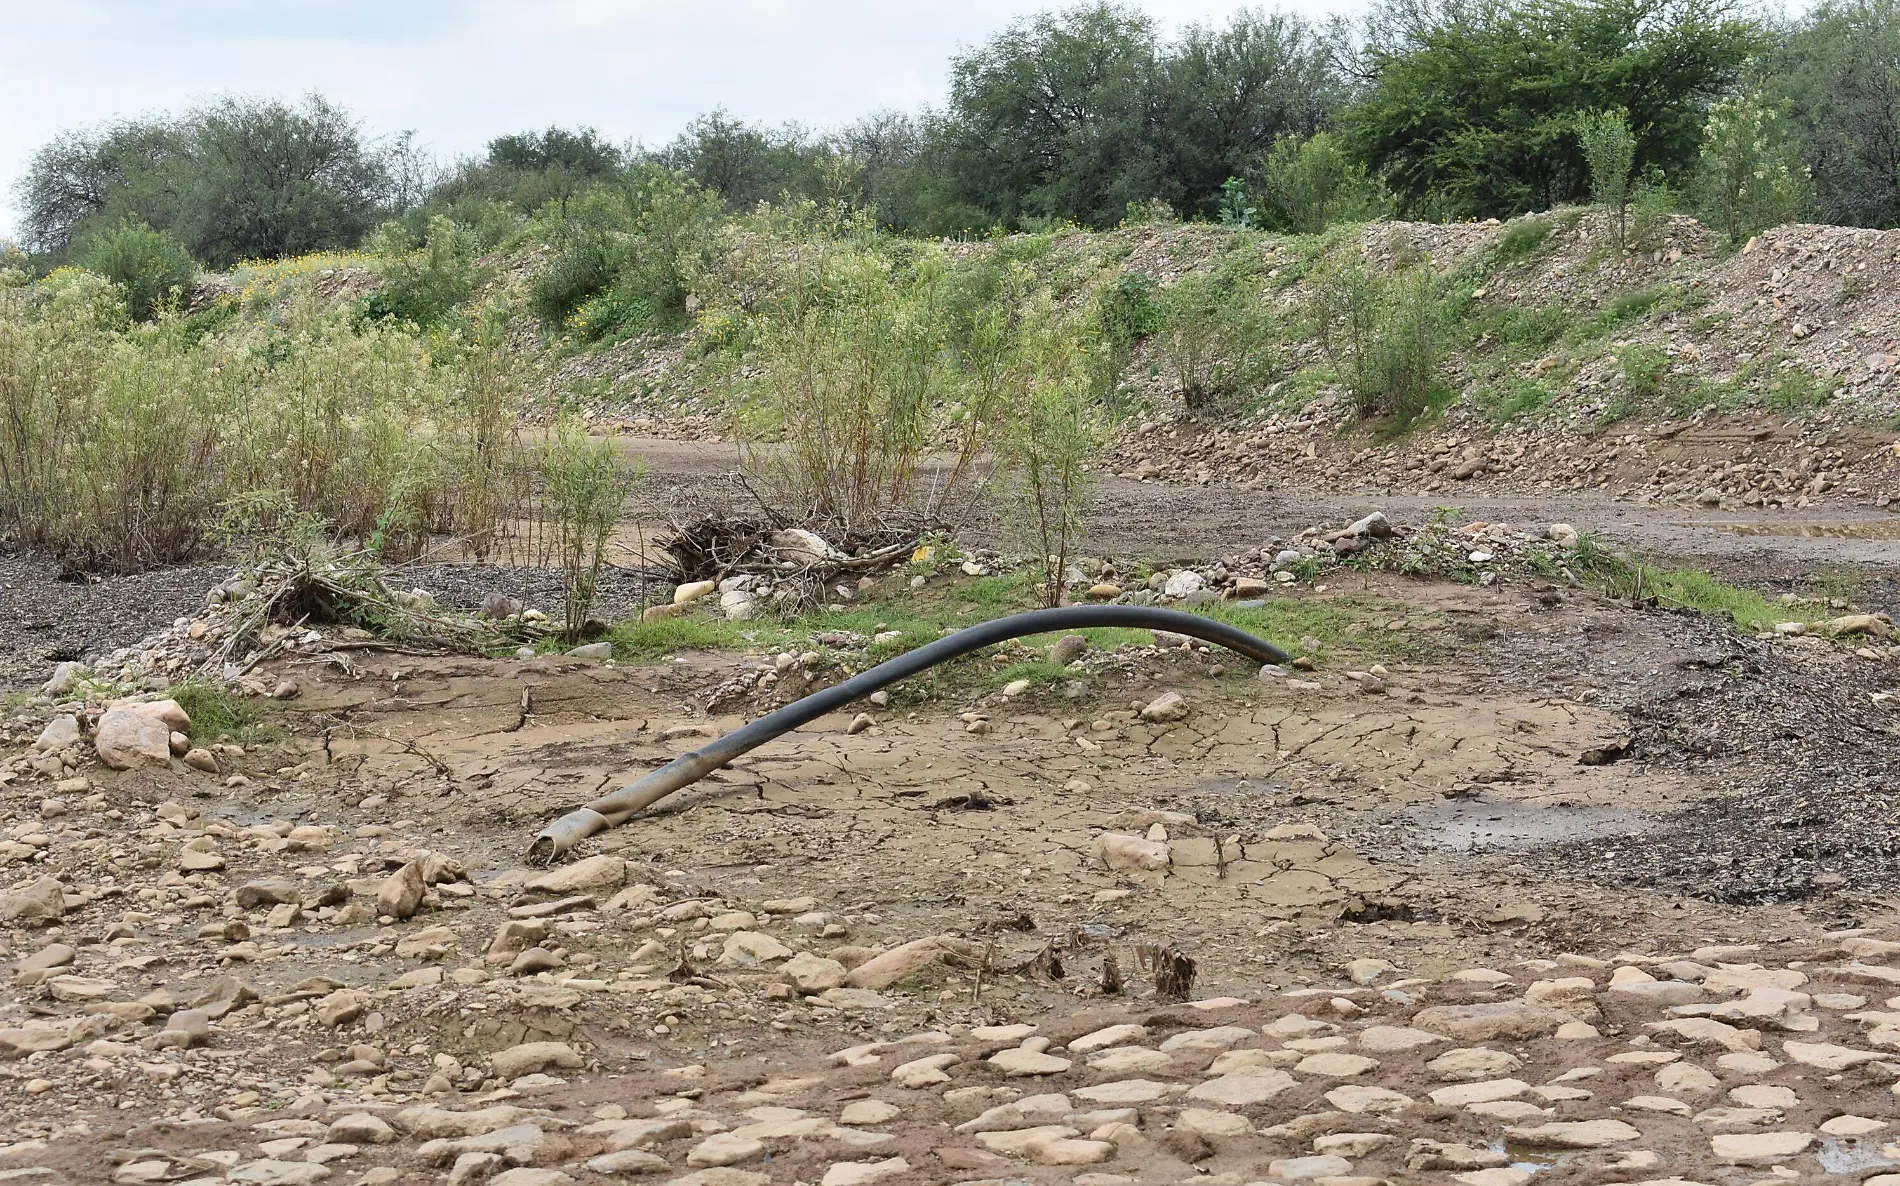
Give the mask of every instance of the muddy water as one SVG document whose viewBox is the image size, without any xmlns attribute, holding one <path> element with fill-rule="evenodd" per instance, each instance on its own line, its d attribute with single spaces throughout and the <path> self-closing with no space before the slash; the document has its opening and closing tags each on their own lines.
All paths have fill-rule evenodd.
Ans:
<svg viewBox="0 0 1900 1186">
<path fill-rule="evenodd" d="M 1867 540 L 1900 540 L 1900 517 L 1832 523 L 1799 522 L 1781 523 L 1724 523 L 1712 525 L 1716 530 L 1742 536 L 1764 536 L 1815 539 Z"/>
<path fill-rule="evenodd" d="M 1404 817 L 1418 829 L 1420 841 L 1434 848 L 1465 852 L 1498 849 L 1530 848 L 1550 843 L 1640 832 L 1645 820 L 1631 812 L 1602 806 L 1568 806 L 1509 801 L 1447 800 L 1408 810 Z"/>
</svg>

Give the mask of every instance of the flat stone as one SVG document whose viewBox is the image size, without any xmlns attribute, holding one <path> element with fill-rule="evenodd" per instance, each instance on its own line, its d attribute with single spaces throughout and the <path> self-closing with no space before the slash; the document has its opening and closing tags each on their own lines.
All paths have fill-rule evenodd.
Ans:
<svg viewBox="0 0 1900 1186">
<path fill-rule="evenodd" d="M 341 1142 L 359 1145 L 376 1145 L 392 1143 L 398 1138 L 395 1130 L 382 1118 L 366 1113 L 352 1113 L 339 1118 L 330 1125 L 326 1133 L 326 1139 L 333 1142 Z"/>
<path fill-rule="evenodd" d="M 1450 1050 L 1427 1063 L 1425 1067 L 1442 1080 L 1455 1081 L 1478 1080 L 1503 1076 L 1522 1067 L 1521 1059 L 1507 1052 L 1481 1047 Z"/>
<path fill-rule="evenodd" d="M 1341 1111 L 1356 1114 L 1395 1114 L 1412 1106 L 1414 1102 L 1412 1098 L 1394 1090 L 1378 1087 L 1352 1084 L 1343 1085 L 1325 1093 L 1324 1099 Z"/>
<path fill-rule="evenodd" d="M 1567 1022 L 1575 1020 L 1570 1014 L 1518 1001 L 1432 1007 L 1420 1011 L 1411 1021 L 1418 1028 L 1466 1041 L 1483 1042 L 1507 1039 L 1522 1040 L 1548 1035 Z"/>
<path fill-rule="evenodd" d="M 764 1156 L 766 1149 L 762 1141 L 729 1133 L 717 1133 L 703 1140 L 687 1154 L 688 1165 L 702 1167 L 723 1167 L 756 1160 Z"/>
<path fill-rule="evenodd" d="M 1011 1048 L 993 1054 L 987 1061 L 1011 1077 L 1055 1074 L 1068 1070 L 1073 1064 L 1071 1060 L 1021 1048 Z"/>
<path fill-rule="evenodd" d="M 330 1176 L 332 1171 L 326 1167 L 315 1163 L 283 1161 L 266 1159 L 251 1162 L 233 1169 L 226 1176 L 229 1181 L 252 1184 L 252 1186 L 305 1186 L 322 1181 Z"/>
<path fill-rule="evenodd" d="M 1429 1093 L 1433 1102 L 1441 1106 L 1456 1107 L 1477 1103 L 1516 1098 L 1530 1091 L 1530 1085 L 1524 1081 L 1508 1078 L 1456 1085 L 1437 1089 Z"/>
<path fill-rule="evenodd" d="M 576 1181 L 567 1174 L 557 1170 L 541 1168 L 518 1167 L 503 1171 L 490 1180 L 492 1186 L 569 1186 Z"/>
<path fill-rule="evenodd" d="M 1811 1146 L 1814 1138 L 1810 1134 L 1798 1132 L 1770 1132 L 1766 1133 L 1718 1134 L 1710 1137 L 1713 1155 L 1727 1164 L 1756 1166 L 1773 1164 L 1801 1154 Z"/>
<path fill-rule="evenodd" d="M 490 1065 L 496 1076 L 508 1080 L 543 1071 L 551 1067 L 573 1069 L 583 1066 L 580 1056 L 566 1043 L 548 1041 L 525 1043 L 499 1051 L 492 1055 Z"/>
<path fill-rule="evenodd" d="M 1345 1158 L 1333 1155 L 1317 1155 L 1302 1157 L 1275 1159 L 1268 1164 L 1268 1173 L 1271 1177 L 1292 1181 L 1302 1181 L 1350 1174 L 1353 1165 Z"/>
<path fill-rule="evenodd" d="M 1149 1034 L 1147 1027 L 1136 1024 L 1118 1024 L 1094 1031 L 1068 1043 L 1068 1050 L 1073 1054 L 1087 1054 L 1100 1049 L 1137 1042 Z"/>
<path fill-rule="evenodd" d="M 1378 1068 L 1380 1062 L 1369 1057 L 1336 1051 L 1325 1051 L 1307 1056 L 1293 1068 L 1296 1073 L 1335 1078 L 1351 1078 L 1368 1073 Z"/>
<path fill-rule="evenodd" d="M 909 1172 L 912 1167 L 905 1158 L 899 1156 L 880 1161 L 866 1162 L 841 1162 L 831 1165 L 820 1180 L 820 1186 L 863 1186 Z"/>
<path fill-rule="evenodd" d="M 1291 1076 L 1278 1068 L 1253 1068 L 1213 1078 L 1195 1086 L 1187 1094 L 1188 1098 L 1200 1102 L 1216 1103 L 1236 1107 L 1243 1107 L 1265 1102 L 1298 1084 Z"/>
<path fill-rule="evenodd" d="M 1095 1103 L 1110 1104 L 1134 1104 L 1152 1101 L 1179 1091 L 1179 1085 L 1144 1079 L 1126 1079 L 1072 1090 L 1070 1094 Z M 1292 1080 L 1288 1076 L 1286 1086 L 1292 1086 Z"/>
<path fill-rule="evenodd" d="M 1255 1038 L 1259 1035 L 1254 1030 L 1237 1026 L 1222 1026 L 1208 1029 L 1184 1031 L 1171 1036 L 1161 1043 L 1159 1049 L 1165 1052 L 1181 1050 L 1202 1051 L 1217 1051 L 1229 1049 L 1240 1042 Z"/>
<path fill-rule="evenodd" d="M 1245 1117 L 1232 1112 L 1184 1107 L 1176 1116 L 1176 1126 L 1203 1136 L 1227 1138 L 1253 1135 L 1254 1127 Z"/>
<path fill-rule="evenodd" d="M 624 1149 L 590 1158 L 585 1164 L 587 1169 L 593 1172 L 606 1175 L 639 1175 L 661 1173 L 669 1169 L 669 1164 L 665 1158 L 640 1149 Z"/>
<path fill-rule="evenodd" d="M 1363 1049 L 1379 1053 L 1393 1053 L 1402 1052 L 1448 1041 L 1444 1037 L 1411 1027 L 1383 1025 L 1373 1025 L 1359 1032 L 1356 1038 L 1357 1045 Z"/>
<path fill-rule="evenodd" d="M 1874 1051 L 1856 1050 L 1831 1044 L 1815 1044 L 1787 1041 L 1783 1043 L 1783 1053 L 1796 1062 L 1828 1071 L 1839 1071 L 1866 1063 L 1889 1059 L 1891 1055 Z"/>
<path fill-rule="evenodd" d="M 1639 1139 L 1642 1134 L 1637 1128 L 1621 1120 L 1602 1119 L 1583 1121 L 1558 1121 L 1535 1126 L 1518 1126 L 1505 1129 L 1507 1137 L 1533 1146 L 1588 1149 Z"/>
</svg>

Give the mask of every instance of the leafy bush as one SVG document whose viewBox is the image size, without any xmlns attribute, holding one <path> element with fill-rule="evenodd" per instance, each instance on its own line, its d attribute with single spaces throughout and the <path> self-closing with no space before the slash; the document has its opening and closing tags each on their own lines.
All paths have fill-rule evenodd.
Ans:
<svg viewBox="0 0 1900 1186">
<path fill-rule="evenodd" d="M 447 322 L 474 291 L 477 281 L 473 266 L 475 246 L 472 236 L 464 233 L 449 217 L 437 214 L 428 219 L 425 238 L 418 250 L 411 247 L 402 224 L 386 224 L 377 236 L 375 251 L 385 284 L 364 298 L 363 311 L 367 317 L 409 322 L 425 329 Z"/>
<path fill-rule="evenodd" d="M 1661 394 L 1671 365 L 1668 355 L 1658 347 L 1642 345 L 1632 345 L 1617 351 L 1615 355 L 1624 381 L 1625 391 L 1633 401 L 1647 401 Z"/>
<path fill-rule="evenodd" d="M 1530 257 L 1542 248 L 1557 225 L 1551 219 L 1539 217 L 1529 217 L 1514 220 L 1505 227 L 1493 252 L 1496 261 L 1501 264 L 1516 262 Z"/>
<path fill-rule="evenodd" d="M 1362 417 L 1387 416 L 1398 429 L 1412 426 L 1444 399 L 1445 390 L 1438 373 L 1449 330 L 1438 279 L 1423 266 L 1384 280 L 1369 275 L 1360 263 L 1332 267 L 1316 284 L 1311 313 L 1321 343 Z"/>
<path fill-rule="evenodd" d="M 1261 183 L 1271 221 L 1277 228 L 1296 233 L 1317 233 L 1336 222 L 1361 221 L 1382 216 L 1390 209 L 1382 188 L 1330 133 L 1318 132 L 1309 137 L 1281 136 L 1261 165 Z"/>
<path fill-rule="evenodd" d="M 622 461 L 610 441 L 591 439 L 572 420 L 558 422 L 544 452 L 545 500 L 558 533 L 558 556 L 562 570 L 566 635 L 571 641 L 580 637 L 590 616 L 609 539 L 639 479 L 638 469 Z"/>
<path fill-rule="evenodd" d="M 1227 266 L 1212 273 L 1187 273 L 1161 292 L 1160 305 L 1163 327 L 1154 339 L 1165 366 L 1174 374 L 1178 393 L 1189 410 L 1199 412 L 1227 407 L 1240 393 L 1262 386 L 1271 373 L 1276 333 L 1248 277 Z"/>
<path fill-rule="evenodd" d="M 1805 203 L 1809 187 L 1806 167 L 1800 162 L 1791 139 L 1786 103 L 1775 103 L 1758 94 L 1725 99 L 1711 107 L 1699 160 L 1698 190 L 1709 220 L 1737 243 L 1752 234 L 1794 219 Z"/>
<path fill-rule="evenodd" d="M 1583 112 L 1578 118 L 1578 140 L 1588 168 L 1592 196 L 1596 203 L 1606 209 L 1612 217 L 1613 241 L 1619 251 L 1626 246 L 1632 174 L 1637 144 L 1625 110 Z"/>
<path fill-rule="evenodd" d="M 128 312 L 136 320 L 150 320 L 164 302 L 180 300 L 197 280 L 198 268 L 185 246 L 170 235 L 130 221 L 86 235 L 76 246 L 72 257 L 81 267 L 106 277 L 122 287 Z"/>
</svg>

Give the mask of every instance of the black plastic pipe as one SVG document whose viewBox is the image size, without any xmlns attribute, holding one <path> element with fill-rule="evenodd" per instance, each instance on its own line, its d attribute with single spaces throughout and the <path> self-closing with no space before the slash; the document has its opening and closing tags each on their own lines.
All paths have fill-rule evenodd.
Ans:
<svg viewBox="0 0 1900 1186">
<path fill-rule="evenodd" d="M 1151 607 L 1102 605 L 1061 607 L 1021 613 L 962 629 L 876 666 L 841 683 L 803 697 L 649 773 L 638 780 L 557 819 L 538 835 L 529 849 L 529 859 L 552 863 L 583 839 L 614 826 L 762 744 L 882 688 L 948 660 L 1003 641 L 1029 635 L 1084 628 L 1115 627 L 1168 631 L 1213 643 L 1264 664 L 1286 663 L 1290 657 L 1277 647 L 1242 630 L 1204 616 Z"/>
</svg>

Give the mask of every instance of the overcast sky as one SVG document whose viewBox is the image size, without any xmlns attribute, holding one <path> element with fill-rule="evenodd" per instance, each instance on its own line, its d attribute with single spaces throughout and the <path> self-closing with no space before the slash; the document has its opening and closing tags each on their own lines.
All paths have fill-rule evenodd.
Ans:
<svg viewBox="0 0 1900 1186">
<path fill-rule="evenodd" d="M 880 107 L 908 109 L 943 97 L 950 54 L 1047 5 L 1026 0 L 0 0 L 0 235 L 17 225 L 11 190 L 34 150 L 61 129 L 192 104 L 227 92 L 294 97 L 315 89 L 350 109 L 373 134 L 413 129 L 422 144 L 446 159 L 477 151 L 494 135 L 551 125 L 594 125 L 613 139 L 665 143 L 692 117 L 720 105 L 745 119 L 828 127 Z M 1138 0 L 1167 27 L 1228 17 L 1242 0 Z M 1317 16 L 1349 0 L 1293 0 L 1280 6 Z"/>
</svg>

